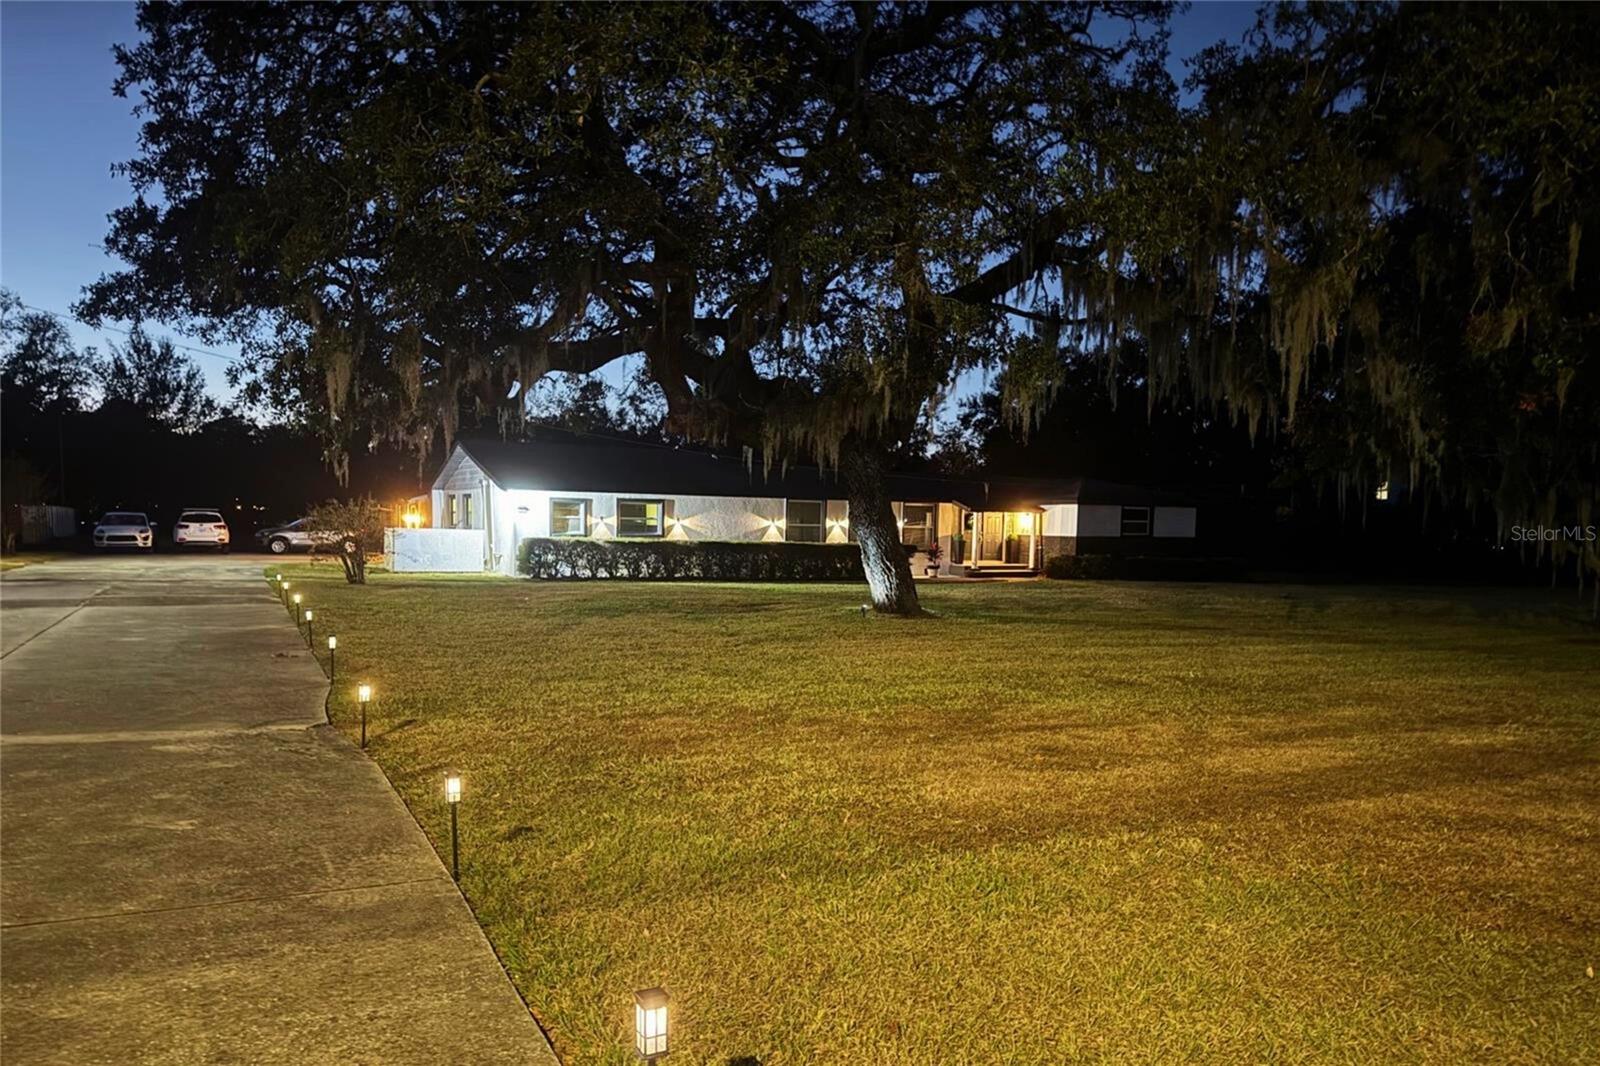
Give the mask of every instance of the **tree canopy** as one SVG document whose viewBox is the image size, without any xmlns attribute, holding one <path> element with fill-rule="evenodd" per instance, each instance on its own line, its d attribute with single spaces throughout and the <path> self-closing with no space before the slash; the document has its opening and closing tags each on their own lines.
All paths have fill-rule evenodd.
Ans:
<svg viewBox="0 0 1600 1066">
<path fill-rule="evenodd" d="M 1165 69 L 1165 9 L 1113 2 L 1055 4 L 353 5 L 140 6 L 141 42 L 120 50 L 120 92 L 137 92 L 145 120 L 139 156 L 126 165 L 137 199 L 115 215 L 108 246 L 131 266 L 93 286 L 82 306 L 88 316 L 147 314 L 241 340 L 257 362 L 251 388 L 305 409 L 337 455 L 380 436 L 424 446 L 469 419 L 516 418 L 530 387 L 551 371 L 590 372 L 626 355 L 641 355 L 679 433 L 756 448 L 769 463 L 800 455 L 844 463 L 901 441 L 962 369 L 1003 365 L 1011 402 L 1026 415 L 1047 403 L 1072 352 L 1100 357 L 1110 380 L 1124 339 L 1143 345 L 1153 398 L 1178 390 L 1258 429 L 1319 441 L 1329 479 L 1360 486 L 1404 468 L 1414 483 L 1499 508 L 1505 520 L 1591 516 L 1596 491 L 1595 258 L 1583 236 L 1595 230 L 1597 52 L 1589 19 L 1575 7 L 1320 5 L 1274 9 L 1246 47 L 1215 47 L 1195 69 L 1199 104 L 1183 109 Z"/>
</svg>

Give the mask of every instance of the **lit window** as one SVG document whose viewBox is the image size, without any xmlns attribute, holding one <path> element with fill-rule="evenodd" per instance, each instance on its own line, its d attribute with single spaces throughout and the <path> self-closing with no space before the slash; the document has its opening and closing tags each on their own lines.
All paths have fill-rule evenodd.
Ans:
<svg viewBox="0 0 1600 1066">
<path fill-rule="evenodd" d="M 461 495 L 462 509 L 462 528 L 470 529 L 474 528 L 472 503 L 473 497 L 471 493 L 465 493 Z"/>
<path fill-rule="evenodd" d="M 621 537 L 660 537 L 664 531 L 664 500 L 622 499 L 617 501 L 617 535 Z"/>
<path fill-rule="evenodd" d="M 1390 490 L 1389 481 L 1384 481 L 1377 486 L 1375 493 L 1375 499 L 1379 501 L 1385 501 L 1389 499 Z"/>
<path fill-rule="evenodd" d="M 589 504 L 587 499 L 552 499 L 550 507 L 550 536 L 555 537 L 581 537 L 587 535 Z"/>
<path fill-rule="evenodd" d="M 821 501 L 811 501 L 789 500 L 786 505 L 785 528 L 785 539 L 792 542 L 821 543 L 825 540 L 824 525 L 825 504 Z"/>
<path fill-rule="evenodd" d="M 1150 507 L 1128 507 L 1124 506 L 1121 512 L 1121 535 L 1126 536 L 1148 536 L 1150 532 Z"/>
<path fill-rule="evenodd" d="M 458 518 L 457 497 L 453 494 L 445 494 L 446 527 L 451 528 L 455 528 L 458 524 Z"/>
<path fill-rule="evenodd" d="M 920 550 L 924 550 L 932 544 L 935 538 L 936 530 L 935 505 L 905 503 L 902 508 L 901 541 Z"/>
</svg>

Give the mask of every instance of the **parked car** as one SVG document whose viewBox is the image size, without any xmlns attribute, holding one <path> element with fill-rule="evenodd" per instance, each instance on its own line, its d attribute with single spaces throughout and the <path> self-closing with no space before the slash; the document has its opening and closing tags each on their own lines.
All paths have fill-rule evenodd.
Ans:
<svg viewBox="0 0 1600 1066">
<path fill-rule="evenodd" d="M 291 551 L 311 551 L 319 541 L 330 539 L 324 534 L 315 534 L 308 528 L 307 519 L 302 518 L 286 524 L 260 530 L 255 533 L 255 538 L 260 545 L 274 554 L 284 554 Z"/>
<path fill-rule="evenodd" d="M 129 548 L 145 551 L 153 550 L 154 531 L 146 514 L 142 512 L 113 511 L 103 514 L 93 529 L 93 544 L 96 549 Z"/>
<path fill-rule="evenodd" d="M 174 545 L 180 548 L 191 547 L 213 547 L 225 553 L 229 550 L 230 532 L 226 522 L 219 511 L 202 509 L 187 509 L 181 512 L 173 532 Z"/>
</svg>

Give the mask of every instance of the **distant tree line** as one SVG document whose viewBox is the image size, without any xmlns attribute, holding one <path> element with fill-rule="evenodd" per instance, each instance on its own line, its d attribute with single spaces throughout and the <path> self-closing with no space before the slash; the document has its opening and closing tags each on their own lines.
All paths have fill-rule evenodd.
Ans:
<svg viewBox="0 0 1600 1066">
<path fill-rule="evenodd" d="M 172 345 L 136 326 L 123 343 L 110 344 L 106 353 L 76 346 L 67 328 L 55 315 L 25 308 L 15 294 L 0 289 L 0 445 L 4 458 L 3 491 L 7 521 L 19 504 L 54 503 L 77 507 L 86 521 L 107 509 L 123 507 L 149 511 L 158 522 L 170 521 L 183 507 L 219 507 L 239 534 L 300 515 L 308 500 L 327 498 L 340 490 L 314 437 L 292 423 L 263 424 L 221 405 L 207 393 L 201 369 Z M 418 473 L 414 456 L 393 450 L 361 459 L 360 480 L 388 498 L 414 492 Z"/>
</svg>

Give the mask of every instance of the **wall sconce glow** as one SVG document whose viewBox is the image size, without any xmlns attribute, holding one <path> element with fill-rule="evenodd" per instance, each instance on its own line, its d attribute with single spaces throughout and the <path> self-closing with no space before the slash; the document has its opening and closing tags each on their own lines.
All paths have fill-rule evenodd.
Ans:
<svg viewBox="0 0 1600 1066">
<path fill-rule="evenodd" d="M 422 517 L 418 511 L 407 511 L 403 516 L 403 522 L 406 527 L 411 528 L 417 528 L 421 526 L 422 522 Z"/>
<path fill-rule="evenodd" d="M 669 1053 L 669 1024 L 668 1013 L 669 997 L 665 990 L 659 987 L 635 991 L 636 1023 L 636 1052 L 647 1062 L 653 1062 Z"/>
<path fill-rule="evenodd" d="M 1034 523 L 1034 515 L 1029 512 L 1023 512 L 1018 514 L 1018 528 L 1020 532 L 1027 533 L 1032 531 Z"/>
</svg>

